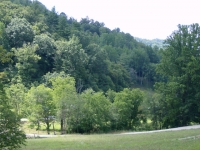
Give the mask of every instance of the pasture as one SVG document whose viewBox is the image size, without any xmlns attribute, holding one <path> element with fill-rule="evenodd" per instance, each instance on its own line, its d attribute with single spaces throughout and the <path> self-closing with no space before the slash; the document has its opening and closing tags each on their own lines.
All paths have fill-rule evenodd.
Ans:
<svg viewBox="0 0 200 150">
<path fill-rule="evenodd" d="M 200 129 L 190 129 L 192 130 L 171 131 L 155 133 L 139 134 L 133 134 L 127 135 L 121 134 L 115 133 L 117 134 L 96 134 L 88 135 L 74 134 L 59 136 L 52 138 L 45 138 L 27 139 L 27 145 L 23 146 L 21 150 L 196 150 L 200 149 Z"/>
</svg>

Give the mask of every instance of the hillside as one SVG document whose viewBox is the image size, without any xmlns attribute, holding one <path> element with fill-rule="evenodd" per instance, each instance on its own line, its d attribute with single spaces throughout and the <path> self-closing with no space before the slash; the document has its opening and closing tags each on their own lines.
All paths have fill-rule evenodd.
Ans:
<svg viewBox="0 0 200 150">
<path fill-rule="evenodd" d="M 145 44 L 146 45 L 148 45 L 152 47 L 157 46 L 159 48 L 163 48 L 164 44 L 163 45 L 164 40 L 160 39 L 151 39 L 153 40 L 146 39 L 135 37 L 135 39 L 139 42 L 141 42 Z"/>
<path fill-rule="evenodd" d="M 63 13 L 57 14 L 54 7 L 50 12 L 44 5 L 37 1 L 21 0 L 11 0 L 11 2 L 2 0 L 0 4 L 1 12 L 2 15 L 0 21 L 2 25 L 2 30 L 7 33 L 6 37 L 2 35 L 2 40 L 3 48 L 9 52 L 12 48 L 21 49 L 25 43 L 37 44 L 36 53 L 40 58 L 34 62 L 38 65 L 29 64 L 33 67 L 28 72 L 25 65 L 19 66 L 21 60 L 15 56 L 14 63 L 11 64 L 14 70 L 18 70 L 18 74 L 9 78 L 15 78 L 19 75 L 23 82 L 26 86 L 30 86 L 34 82 L 41 82 L 43 76 L 49 72 L 59 72 L 63 71 L 75 78 L 77 85 L 79 80 L 83 86 L 82 90 L 90 87 L 97 91 L 101 90 L 106 91 L 109 89 L 119 91 L 126 87 L 130 87 L 135 84 L 145 85 L 147 82 L 152 84 L 157 80 L 155 76 L 155 64 L 159 62 L 157 50 L 153 48 L 135 40 L 132 35 L 122 32 L 118 29 L 111 30 L 102 23 L 88 18 L 84 18 L 79 22 L 73 18 L 68 18 L 67 14 Z M 80 45 L 73 50 L 76 51 L 76 56 L 69 51 L 64 51 L 63 46 L 69 45 L 69 42 Z M 1 70 L 5 70 L 9 65 L 7 62 L 7 65 L 1 66 Z M 22 28 L 24 30 L 23 35 L 20 33 Z M 68 58 L 68 62 L 64 61 Z M 12 34 L 14 33 L 18 33 L 17 35 Z M 25 68 L 22 70 L 19 68 Z"/>
</svg>

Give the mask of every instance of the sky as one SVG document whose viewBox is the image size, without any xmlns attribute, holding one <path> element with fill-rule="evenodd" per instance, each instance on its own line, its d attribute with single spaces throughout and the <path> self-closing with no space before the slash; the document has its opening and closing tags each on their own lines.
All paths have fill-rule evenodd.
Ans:
<svg viewBox="0 0 200 150">
<path fill-rule="evenodd" d="M 172 34 L 172 32 L 178 29 L 177 26 L 179 24 L 185 25 L 189 25 L 193 23 L 200 23 L 200 0 L 37 0 L 44 4 L 47 8 L 51 10 L 54 5 L 58 13 L 64 12 L 68 17 L 72 17 L 78 21 L 87 16 L 95 21 L 104 22 L 105 26 L 111 29 L 120 28 L 120 32 L 130 33 L 132 36 L 147 39 L 153 39 L 157 38 L 161 39 L 165 39 Z"/>
</svg>

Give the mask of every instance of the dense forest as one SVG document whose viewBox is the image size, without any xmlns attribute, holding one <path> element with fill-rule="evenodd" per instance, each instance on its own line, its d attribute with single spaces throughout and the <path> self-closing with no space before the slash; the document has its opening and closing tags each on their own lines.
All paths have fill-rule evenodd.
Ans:
<svg viewBox="0 0 200 150">
<path fill-rule="evenodd" d="M 5 106 L 9 105 L 10 110 L 16 114 L 19 118 L 28 118 L 32 124 L 30 124 L 40 130 L 41 125 L 45 124 L 48 133 L 55 122 L 59 123 L 61 133 L 81 133 L 104 132 L 116 130 L 145 130 L 167 128 L 186 125 L 193 123 L 199 123 L 200 119 L 199 90 L 199 66 L 200 28 L 197 23 L 189 26 L 179 25 L 178 30 L 173 32 L 165 41 L 165 46 L 153 45 L 147 45 L 138 41 L 131 35 L 122 31 L 118 28 L 111 30 L 102 23 L 88 18 L 90 17 L 83 18 L 79 21 L 62 12 L 58 14 L 54 6 L 50 11 L 44 5 L 38 1 L 24 0 L 0 0 L 0 67 L 1 93 L 3 93 L 4 101 L 2 101 L 2 109 L 6 100 Z M 152 123 L 147 123 L 148 118 Z"/>
</svg>

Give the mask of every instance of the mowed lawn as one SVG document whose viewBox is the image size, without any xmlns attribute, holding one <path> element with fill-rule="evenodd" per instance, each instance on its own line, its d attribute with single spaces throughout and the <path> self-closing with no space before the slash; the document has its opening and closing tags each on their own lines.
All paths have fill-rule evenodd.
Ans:
<svg viewBox="0 0 200 150">
<path fill-rule="evenodd" d="M 27 145 L 23 146 L 22 150 L 200 150 L 200 129 L 192 129 L 190 130 L 174 131 L 170 131 L 157 133 L 137 134 L 133 135 L 107 134 L 84 135 L 67 135 L 63 137 L 49 138 L 27 139 Z"/>
</svg>

